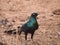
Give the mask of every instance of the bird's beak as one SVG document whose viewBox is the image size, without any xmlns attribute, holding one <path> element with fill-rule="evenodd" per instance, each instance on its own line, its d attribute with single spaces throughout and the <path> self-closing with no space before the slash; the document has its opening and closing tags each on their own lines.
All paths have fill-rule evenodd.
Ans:
<svg viewBox="0 0 60 45">
<path fill-rule="evenodd" d="M 39 14 L 38 12 L 37 17 Z"/>
<path fill-rule="evenodd" d="M 38 20 L 38 17 L 37 18 Z"/>
<path fill-rule="evenodd" d="M 37 20 L 38 18 L 39 13 L 37 16 Z"/>
<path fill-rule="evenodd" d="M 37 20 L 39 16 L 39 12 L 37 15 Z"/>
</svg>

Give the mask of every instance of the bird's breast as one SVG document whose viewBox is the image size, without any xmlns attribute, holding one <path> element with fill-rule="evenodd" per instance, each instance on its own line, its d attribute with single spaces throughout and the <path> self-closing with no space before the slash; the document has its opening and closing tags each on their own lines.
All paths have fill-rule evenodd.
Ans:
<svg viewBox="0 0 60 45">
<path fill-rule="evenodd" d="M 30 22 L 26 24 L 28 25 L 26 26 L 31 27 L 36 27 L 38 25 L 37 22 Z"/>
</svg>

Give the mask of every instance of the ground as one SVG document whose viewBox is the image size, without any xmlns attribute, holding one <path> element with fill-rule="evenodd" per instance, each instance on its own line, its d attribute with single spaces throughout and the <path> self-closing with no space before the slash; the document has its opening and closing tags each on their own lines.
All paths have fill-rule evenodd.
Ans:
<svg viewBox="0 0 60 45">
<path fill-rule="evenodd" d="M 39 13 L 39 16 L 37 18 L 39 26 L 39 27 L 35 33 L 34 36 L 34 43 L 32 43 L 32 41 L 30 39 L 30 33 L 28 36 L 27 45 L 60 45 L 60 0 L 0 0 L 0 42 L 5 43 L 7 43 L 4 45 L 25 45 L 24 34 L 23 32 L 21 35 L 21 40 L 20 40 L 16 37 L 19 35 L 15 34 L 17 35 L 9 35 L 4 33 L 5 30 L 11 29 L 15 28 L 17 32 L 17 26 L 21 26 L 22 25 L 27 21 L 28 21 L 30 16 L 31 16 L 31 13 L 35 12 Z M 2 20 L 7 20 L 5 19 L 9 20 L 7 21 L 7 25 L 4 21 L 2 24 Z M 10 27 L 8 26 L 11 25 Z"/>
</svg>

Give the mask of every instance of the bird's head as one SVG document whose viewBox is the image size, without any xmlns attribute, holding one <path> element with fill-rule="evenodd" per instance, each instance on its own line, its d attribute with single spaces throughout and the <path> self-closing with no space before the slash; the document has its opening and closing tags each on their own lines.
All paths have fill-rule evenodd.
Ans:
<svg viewBox="0 0 60 45">
<path fill-rule="evenodd" d="M 32 13 L 31 16 L 36 17 L 40 14 L 37 13 Z"/>
</svg>

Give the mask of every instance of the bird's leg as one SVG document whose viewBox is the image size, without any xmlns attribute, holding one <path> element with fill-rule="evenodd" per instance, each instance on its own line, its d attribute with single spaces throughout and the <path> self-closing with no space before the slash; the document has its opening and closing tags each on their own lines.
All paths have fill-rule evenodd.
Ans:
<svg viewBox="0 0 60 45">
<path fill-rule="evenodd" d="M 31 36 L 32 41 L 33 41 L 33 37 L 34 33 L 32 33 Z"/>
<path fill-rule="evenodd" d="M 34 33 L 31 34 L 31 39 L 34 45 L 35 45 L 33 39 L 33 37 Z"/>
<path fill-rule="evenodd" d="M 25 33 L 25 40 L 27 40 L 27 33 Z"/>
<path fill-rule="evenodd" d="M 25 33 L 25 45 L 27 45 L 27 33 Z"/>
</svg>

